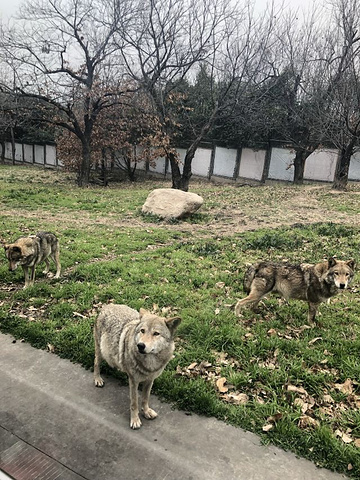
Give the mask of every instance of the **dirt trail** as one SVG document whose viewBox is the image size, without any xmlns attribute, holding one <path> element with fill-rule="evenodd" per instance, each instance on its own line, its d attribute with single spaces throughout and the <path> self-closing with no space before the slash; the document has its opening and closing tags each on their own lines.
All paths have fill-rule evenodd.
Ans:
<svg viewBox="0 0 360 480">
<path fill-rule="evenodd" d="M 306 224 L 321 222 L 328 222 L 360 225 L 360 206 L 359 185 L 351 191 L 343 193 L 333 192 L 328 185 L 309 185 L 299 188 L 289 186 L 241 187 L 226 191 L 228 195 L 224 197 L 221 187 L 207 189 L 203 184 L 194 184 L 191 191 L 203 191 L 204 204 L 200 212 L 202 217 L 199 223 L 193 223 L 189 221 L 169 222 L 154 222 L 147 221 L 136 213 L 130 212 L 119 215 L 113 213 L 105 216 L 100 213 L 88 212 L 59 211 L 55 212 L 40 210 L 21 212 L 21 217 L 35 219 L 41 223 L 49 223 L 55 226 L 75 223 L 77 227 L 89 228 L 101 225 L 110 228 L 126 228 L 145 229 L 153 227 L 193 234 L 202 237 L 225 236 L 240 232 L 262 228 L 271 228 L 299 223 Z M 358 204 L 358 208 L 343 209 L 337 208 L 340 201 L 344 204 L 352 205 L 354 201 Z M 19 211 L 12 209 L 1 212 L 6 216 L 19 216 Z M 325 196 L 329 201 L 324 201 Z"/>
</svg>

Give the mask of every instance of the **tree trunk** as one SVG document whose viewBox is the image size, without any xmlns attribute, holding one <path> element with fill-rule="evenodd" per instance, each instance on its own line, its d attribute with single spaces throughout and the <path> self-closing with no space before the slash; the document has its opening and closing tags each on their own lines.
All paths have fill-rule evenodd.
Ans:
<svg viewBox="0 0 360 480">
<path fill-rule="evenodd" d="M 86 138 L 82 143 L 82 159 L 81 164 L 79 169 L 77 182 L 80 187 L 88 186 L 90 179 L 91 157 L 91 150 L 90 143 Z"/>
<path fill-rule="evenodd" d="M 296 149 L 296 153 L 295 158 L 293 163 L 294 167 L 294 181 L 293 179 L 294 184 L 301 185 L 303 184 L 304 176 L 305 164 L 307 159 L 315 149 L 315 148 L 310 149 L 298 148 L 300 149 Z"/>
<path fill-rule="evenodd" d="M 356 143 L 356 137 L 353 136 L 349 143 L 341 148 L 338 159 L 335 174 L 335 176 L 332 188 L 338 190 L 345 190 L 347 186 L 349 169 L 351 158 L 354 152 L 354 148 Z"/>
<path fill-rule="evenodd" d="M 168 155 L 168 158 L 170 162 L 171 167 L 172 181 L 172 188 L 177 189 L 181 189 L 181 174 L 178 162 L 174 153 L 170 152 Z"/>
<path fill-rule="evenodd" d="M 188 192 L 190 179 L 192 175 L 192 161 L 195 155 L 197 149 L 203 139 L 209 131 L 213 124 L 215 120 L 218 111 L 218 107 L 216 106 L 213 111 L 206 124 L 202 127 L 201 131 L 196 139 L 195 139 L 187 150 L 184 161 L 183 173 L 180 177 L 177 183 L 178 186 L 174 187 L 174 175 L 173 178 L 173 187 Z M 180 176 L 180 169 L 179 174 Z"/>
<path fill-rule="evenodd" d="M 11 141 L 12 159 L 12 164 L 15 165 L 15 161 L 16 149 L 15 145 L 14 128 L 12 127 L 10 127 L 11 137 Z"/>
<path fill-rule="evenodd" d="M 108 170 L 107 161 L 106 148 L 104 147 L 102 148 L 101 167 L 101 180 L 103 184 L 103 186 L 107 186 L 108 184 Z"/>
<path fill-rule="evenodd" d="M 5 154 L 6 146 L 5 141 L 1 141 L 1 163 L 5 163 Z"/>
</svg>

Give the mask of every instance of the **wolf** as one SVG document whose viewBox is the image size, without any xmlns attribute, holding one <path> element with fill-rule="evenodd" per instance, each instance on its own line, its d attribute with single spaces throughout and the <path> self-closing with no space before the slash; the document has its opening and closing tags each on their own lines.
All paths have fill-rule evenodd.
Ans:
<svg viewBox="0 0 360 480">
<path fill-rule="evenodd" d="M 238 301 L 235 307 L 235 314 L 239 316 L 241 308 L 250 303 L 255 311 L 260 300 L 268 293 L 272 291 L 279 293 L 286 299 L 295 299 L 307 301 L 309 306 L 308 317 L 309 322 L 314 323 L 318 309 L 320 303 L 325 301 L 337 294 L 339 290 L 345 290 L 353 279 L 355 265 L 354 260 L 342 261 L 332 257 L 325 261 L 315 264 L 301 264 L 295 265 L 287 263 L 276 263 L 269 261 L 261 261 L 249 266 L 244 277 L 244 289 L 248 296 Z"/>
<path fill-rule="evenodd" d="M 130 428 L 135 429 L 140 428 L 142 424 L 139 416 L 138 393 L 138 385 L 142 383 L 141 405 L 143 416 L 147 419 L 153 419 L 157 417 L 157 413 L 149 407 L 149 398 L 154 379 L 160 375 L 172 357 L 174 350 L 174 334 L 181 321 L 180 317 L 175 317 L 167 319 L 155 315 L 144 309 L 139 312 L 125 305 L 109 304 L 102 308 L 94 325 L 95 358 L 94 363 L 94 382 L 96 387 L 104 387 L 104 382 L 100 375 L 100 364 L 103 359 L 112 367 L 126 373 L 129 379 L 130 403 Z"/>
<path fill-rule="evenodd" d="M 4 245 L 5 255 L 9 262 L 9 270 L 14 271 L 20 265 L 22 266 L 25 278 L 25 284 L 24 289 L 34 284 L 35 278 L 36 265 L 44 261 L 46 265 L 46 269 L 43 273 L 48 274 L 50 265 L 49 258 L 53 260 L 56 266 L 56 271 L 55 278 L 59 278 L 61 271 L 59 242 L 57 238 L 53 233 L 47 232 L 38 232 L 37 234 L 26 237 L 20 237 L 13 243 Z"/>
</svg>

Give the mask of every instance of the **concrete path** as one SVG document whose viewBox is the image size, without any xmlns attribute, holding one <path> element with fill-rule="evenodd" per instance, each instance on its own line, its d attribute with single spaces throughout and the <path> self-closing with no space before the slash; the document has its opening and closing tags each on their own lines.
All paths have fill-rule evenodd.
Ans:
<svg viewBox="0 0 360 480">
<path fill-rule="evenodd" d="M 152 405 L 160 416 L 153 421 L 144 420 L 141 430 L 133 431 L 129 428 L 129 411 L 128 388 L 119 386 L 116 380 L 109 378 L 104 389 L 94 388 L 91 372 L 47 352 L 36 350 L 27 344 L 13 341 L 11 336 L 0 334 L 0 469 L 17 480 L 140 480 L 144 479 L 159 480 L 274 480 L 338 480 L 346 477 L 318 468 L 310 462 L 274 447 L 265 447 L 261 445 L 257 436 L 212 419 L 172 410 L 170 406 L 152 396 Z"/>
</svg>

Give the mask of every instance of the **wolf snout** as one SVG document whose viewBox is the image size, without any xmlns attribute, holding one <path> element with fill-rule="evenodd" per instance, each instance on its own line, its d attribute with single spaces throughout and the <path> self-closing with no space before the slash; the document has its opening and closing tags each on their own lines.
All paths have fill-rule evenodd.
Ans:
<svg viewBox="0 0 360 480">
<path fill-rule="evenodd" d="M 346 285 L 347 284 L 341 283 L 339 285 L 340 290 L 341 289 L 345 289 Z"/>
<path fill-rule="evenodd" d="M 146 346 L 144 343 L 141 342 L 137 344 L 137 346 L 139 353 L 144 354 L 145 354 L 145 350 Z"/>
</svg>

